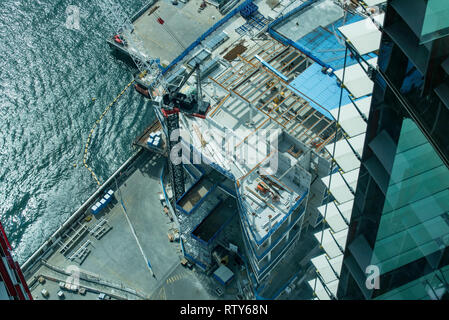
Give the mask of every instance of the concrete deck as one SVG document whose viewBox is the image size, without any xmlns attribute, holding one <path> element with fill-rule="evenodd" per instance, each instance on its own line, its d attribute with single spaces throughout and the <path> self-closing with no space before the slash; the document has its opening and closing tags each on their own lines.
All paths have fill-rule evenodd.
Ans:
<svg viewBox="0 0 449 320">
<path fill-rule="evenodd" d="M 67 280 L 70 273 L 63 273 L 70 268 L 79 268 L 82 274 L 87 274 L 92 281 L 84 281 L 81 276 L 80 286 L 92 289 L 85 296 L 65 291 L 66 299 L 97 299 L 98 293 L 102 292 L 116 299 L 147 299 L 154 295 L 159 288 L 171 278 L 182 273 L 184 280 L 179 285 L 170 282 L 170 297 L 180 299 L 184 296 L 209 299 L 208 295 L 195 275 L 193 271 L 179 267 L 181 254 L 178 242 L 170 243 L 166 232 L 175 226 L 164 213 L 158 193 L 161 189 L 159 179 L 165 158 L 146 152 L 138 160 L 137 170 L 132 173 L 115 191 L 116 200 L 107 208 L 88 222 L 84 221 L 85 226 L 90 229 L 101 219 L 106 219 L 112 228 L 101 239 L 97 239 L 88 233 L 82 237 L 74 248 L 64 256 L 59 251 L 58 247 L 36 270 L 27 280 L 31 287 L 33 298 L 44 299 L 40 292 L 45 287 L 50 293 L 49 299 L 59 299 L 57 295 L 59 288 L 58 282 Z M 86 240 L 91 240 L 90 252 L 81 265 L 67 258 Z M 152 276 L 132 234 L 119 200 L 122 199 L 129 218 L 145 254 L 150 261 L 155 277 Z M 47 279 L 44 285 L 32 280 L 42 275 Z M 134 289 L 138 294 L 131 294 Z M 114 284 L 109 286 L 105 284 Z"/>
<path fill-rule="evenodd" d="M 209 5 L 202 11 L 198 12 L 201 1 L 196 0 L 190 1 L 186 4 L 179 3 L 175 6 L 168 0 L 159 0 L 137 19 L 134 23 L 135 30 L 141 38 L 150 55 L 155 58 L 158 57 L 163 64 L 168 64 L 176 58 L 179 54 L 219 20 L 223 17 L 214 6 Z M 157 20 L 158 16 L 164 20 L 163 26 Z M 156 11 L 149 15 L 155 6 L 160 6 Z"/>
</svg>

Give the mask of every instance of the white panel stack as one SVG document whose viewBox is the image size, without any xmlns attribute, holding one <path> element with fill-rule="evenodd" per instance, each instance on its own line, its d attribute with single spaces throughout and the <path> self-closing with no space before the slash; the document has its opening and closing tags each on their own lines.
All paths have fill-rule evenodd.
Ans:
<svg viewBox="0 0 449 320">
<path fill-rule="evenodd" d="M 316 299 L 327 300 L 336 297 L 346 241 L 349 228 L 345 221 L 350 222 L 354 200 L 354 196 L 350 191 L 347 184 L 355 191 L 359 172 L 360 164 L 352 149 L 361 156 L 363 151 L 367 124 L 360 115 L 359 110 L 367 119 L 371 103 L 371 96 L 374 85 L 360 65 L 356 64 L 346 68 L 344 85 L 352 95 L 359 112 L 352 103 L 330 111 L 336 120 L 339 112 L 339 124 L 349 137 L 346 142 L 345 138 L 336 143 L 335 148 L 334 160 L 344 172 L 337 171 L 332 176 L 331 183 L 329 187 L 330 176 L 322 179 L 335 199 L 327 204 L 317 208 L 330 227 L 314 235 L 319 242 L 326 253 L 311 260 L 320 276 L 308 282 L 316 295 Z M 370 18 L 341 27 L 338 29 L 361 55 L 378 50 L 380 45 L 381 33 L 373 22 Z M 385 0 L 365 0 L 366 6 L 373 6 L 385 2 Z M 383 25 L 384 13 L 373 17 L 378 25 Z M 377 66 L 377 57 L 366 61 L 373 67 Z M 334 72 L 338 79 L 342 81 L 343 69 Z M 334 145 L 330 144 L 325 148 L 333 155 Z M 365 63 L 364 68 L 369 67 Z"/>
<path fill-rule="evenodd" d="M 312 263 L 315 267 L 317 271 L 320 275 L 325 284 L 327 284 L 334 281 L 338 279 L 334 270 L 325 254 L 324 254 L 311 259 Z"/>
<path fill-rule="evenodd" d="M 372 93 L 374 84 L 372 80 L 368 76 L 362 67 L 358 64 L 356 64 L 346 67 L 344 83 L 345 86 L 352 95 L 357 99 L 364 96 L 368 95 Z M 342 81 L 343 73 L 344 68 L 336 71 L 334 73 L 340 81 Z M 367 60 L 368 64 L 374 67 L 377 65 L 377 57 Z M 364 67 L 367 68 L 366 64 Z"/>
<path fill-rule="evenodd" d="M 308 281 L 309 286 L 313 289 L 314 289 L 314 293 L 316 296 L 318 300 L 331 300 L 331 298 L 322 284 L 318 278 Z"/>
<path fill-rule="evenodd" d="M 347 229 L 334 233 L 328 228 L 314 234 L 315 238 L 320 242 L 328 257 L 330 258 L 334 258 L 342 255 L 345 248 L 347 235 Z"/>
<path fill-rule="evenodd" d="M 353 201 L 349 201 L 339 205 L 334 201 L 327 204 L 327 212 L 326 209 L 326 205 L 321 205 L 318 209 L 320 213 L 334 232 L 337 232 L 347 228 L 348 226 L 345 220 L 349 222 L 351 217 L 352 207 Z"/>
<path fill-rule="evenodd" d="M 342 106 L 340 111 L 339 120 L 338 122 L 345 132 L 351 137 L 353 137 L 366 132 L 367 125 L 354 105 L 351 102 L 350 104 Z M 371 100 L 371 96 L 355 101 L 357 107 L 363 115 L 367 118 L 369 112 Z M 330 111 L 333 116 L 337 119 L 338 115 L 338 109 L 334 109 Z"/>
<path fill-rule="evenodd" d="M 349 172 L 342 174 L 341 172 L 337 172 L 333 175 L 324 177 L 321 179 L 324 184 L 329 187 L 329 190 L 338 203 L 343 203 L 354 199 L 354 196 L 349 187 L 355 190 L 357 182 L 358 177 L 359 169 L 356 169 Z M 329 184 L 329 179 L 330 181 L 330 187 Z"/>
<path fill-rule="evenodd" d="M 364 143 L 365 138 L 365 134 L 361 134 L 354 137 L 351 137 L 347 139 L 341 139 L 335 143 L 335 154 L 334 151 L 334 145 L 330 144 L 325 147 L 330 154 L 333 155 L 335 160 L 343 171 L 346 172 L 356 169 L 360 167 L 360 162 L 356 156 L 353 151 L 354 150 L 360 155 L 362 154 Z"/>
<path fill-rule="evenodd" d="M 357 185 L 360 163 L 353 151 L 354 150 L 360 155 L 362 154 L 365 137 L 366 125 L 360 114 L 352 103 L 341 107 L 340 114 L 340 124 L 345 131 L 349 136 L 348 140 L 344 139 L 337 142 L 335 146 L 335 154 L 334 158 L 338 165 L 343 171 L 338 171 L 333 174 L 326 177 L 322 178 L 322 182 L 329 187 L 329 191 L 335 199 L 327 204 L 318 208 L 320 213 L 330 227 L 321 232 L 315 234 L 316 239 L 321 243 L 322 247 L 326 254 L 318 257 L 312 260 L 317 272 L 321 275 L 321 279 L 317 278 L 311 281 L 316 288 L 315 293 L 318 299 L 330 299 L 329 295 L 321 281 L 323 281 L 326 288 L 336 295 L 341 269 L 348 231 L 348 223 L 351 218 L 354 196 L 350 189 L 355 191 Z M 369 112 L 371 97 L 358 99 L 355 103 L 362 114 L 367 118 Z M 334 146 L 332 144 L 325 147 L 332 154 Z M 336 117 L 338 110 L 333 110 L 332 113 Z"/>
<path fill-rule="evenodd" d="M 384 20 L 385 14 L 384 13 L 377 15 L 373 15 L 372 17 L 347 25 L 337 28 L 343 34 L 345 38 L 353 44 L 354 48 L 358 51 L 360 55 L 364 55 L 379 49 L 381 37 L 381 32 L 376 25 L 372 20 L 373 18 L 377 24 L 382 25 Z"/>
</svg>

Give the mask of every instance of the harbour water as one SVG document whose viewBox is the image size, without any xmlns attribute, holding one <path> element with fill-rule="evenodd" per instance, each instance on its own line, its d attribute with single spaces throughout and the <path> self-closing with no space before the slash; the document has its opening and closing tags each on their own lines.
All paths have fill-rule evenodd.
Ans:
<svg viewBox="0 0 449 320">
<path fill-rule="evenodd" d="M 132 79 L 130 68 L 127 64 L 113 56 L 105 40 L 113 31 L 102 11 L 103 0 L 88 1 L 76 0 L 3 0 L 0 9 L 0 202 L 0 219 L 5 228 L 17 259 L 21 264 L 37 249 L 98 186 L 82 162 L 86 140 L 93 125 L 107 106 Z M 110 110 L 96 128 L 89 149 L 88 163 L 102 182 L 132 154 L 131 141 L 153 120 L 153 113 L 147 102 L 131 87 Z M 145 0 L 127 1 L 119 0 L 127 14 L 132 14 L 145 4 Z M 79 11 L 79 25 L 73 23 L 73 15 Z"/>
</svg>

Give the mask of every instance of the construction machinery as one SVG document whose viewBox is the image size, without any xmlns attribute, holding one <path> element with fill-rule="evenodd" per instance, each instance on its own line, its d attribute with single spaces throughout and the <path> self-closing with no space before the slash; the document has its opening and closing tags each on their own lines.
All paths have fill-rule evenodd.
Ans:
<svg viewBox="0 0 449 320">
<path fill-rule="evenodd" d="M 103 6 L 102 10 L 115 29 L 116 33 L 114 40 L 127 47 L 129 53 L 140 73 L 138 78 L 145 84 L 146 88 L 135 86 L 138 91 L 150 99 L 156 99 L 159 103 L 159 109 L 163 116 L 165 124 L 164 129 L 166 135 L 168 155 L 168 164 L 170 180 L 173 191 L 173 201 L 175 202 L 185 193 L 185 187 L 184 172 L 182 162 L 174 164 L 171 160 L 171 155 L 181 157 L 181 150 L 180 146 L 181 138 L 179 134 L 179 112 L 204 119 L 211 104 L 202 100 L 202 92 L 200 82 L 200 68 L 198 63 L 175 89 L 168 88 L 163 76 L 162 69 L 159 59 L 152 58 L 143 44 L 143 42 L 134 30 L 132 23 L 119 4 L 114 0 L 104 0 Z M 180 90 L 195 71 L 197 72 L 196 85 L 197 89 L 195 94 L 186 95 L 180 92 Z M 164 24 L 164 20 L 156 14 L 157 6 L 149 13 L 155 16 L 157 21 L 178 43 L 182 48 L 184 46 L 172 31 Z M 152 92 L 158 92 L 160 97 L 158 99 L 153 96 Z M 177 136 L 172 135 L 176 131 Z M 176 145 L 177 149 L 173 149 Z"/>
<path fill-rule="evenodd" d="M 161 65 L 159 59 L 153 59 L 144 45 L 142 40 L 136 32 L 134 32 L 134 28 L 129 18 L 125 13 L 121 5 L 114 0 L 102 0 L 99 4 L 104 14 L 114 30 L 114 41 L 121 46 L 126 47 L 127 51 L 140 72 L 140 80 L 149 88 L 155 89 L 160 87 L 164 88 L 165 86 L 164 80 L 162 74 L 163 67 Z"/>
<path fill-rule="evenodd" d="M 174 162 L 172 157 L 176 157 L 177 159 L 181 159 L 181 153 L 182 149 L 180 148 L 181 138 L 179 131 L 179 113 L 181 112 L 186 115 L 198 117 L 204 119 L 210 107 L 210 103 L 203 101 L 200 80 L 200 67 L 198 63 L 195 66 L 178 86 L 174 89 L 168 89 L 168 93 L 164 94 L 160 100 L 160 110 L 164 118 L 166 131 L 167 143 L 169 154 L 167 158 L 169 171 L 170 180 L 173 190 L 173 199 L 175 203 L 185 192 L 185 184 L 183 164 L 180 161 Z M 196 70 L 196 85 L 197 87 L 196 94 L 187 95 L 179 92 L 190 77 Z"/>
</svg>

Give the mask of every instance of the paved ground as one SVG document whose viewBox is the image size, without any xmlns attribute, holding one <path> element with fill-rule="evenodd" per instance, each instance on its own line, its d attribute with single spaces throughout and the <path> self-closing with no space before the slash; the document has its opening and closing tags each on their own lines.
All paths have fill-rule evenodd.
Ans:
<svg viewBox="0 0 449 320">
<path fill-rule="evenodd" d="M 151 298 L 155 300 L 205 300 L 216 299 L 216 297 L 211 296 L 204 287 L 196 275 L 195 271 L 187 269 L 179 264 L 166 278 L 158 289 L 154 293 Z"/>
<path fill-rule="evenodd" d="M 132 234 L 120 203 L 116 202 L 112 209 L 86 223 L 87 227 L 92 227 L 101 218 L 107 219 L 112 229 L 99 240 L 87 235 L 78 242 L 81 243 L 88 239 L 92 241 L 91 251 L 81 265 L 68 259 L 59 253 L 59 249 L 52 255 L 46 259 L 48 264 L 64 270 L 71 265 L 77 266 L 83 270 L 99 276 L 102 280 L 111 281 L 122 286 L 142 292 L 146 297 L 150 297 L 162 284 L 170 284 L 181 276 L 177 268 L 180 264 L 180 258 L 179 243 L 171 243 L 168 239 L 167 232 L 172 226 L 168 218 L 164 213 L 159 198 L 160 187 L 159 178 L 165 158 L 149 157 L 139 164 L 139 168 L 120 186 L 120 192 L 115 192 L 116 199 L 120 199 L 120 193 L 128 215 L 144 253 L 150 261 L 155 277 L 152 276 Z M 206 293 L 201 294 L 201 289 L 191 270 L 187 271 L 191 274 L 182 282 L 185 286 L 180 288 L 180 292 L 169 291 L 175 298 L 179 294 L 189 297 L 196 296 L 210 299 Z M 33 288 L 32 292 L 34 297 L 43 298 L 39 292 L 45 287 L 50 293 L 49 299 L 58 299 L 56 294 L 59 289 L 57 282 L 47 280 L 43 286 L 39 284 Z M 45 266 L 41 266 L 34 276 L 44 275 L 64 281 L 68 276 L 50 269 Z M 70 294 L 66 294 L 66 299 L 97 299 L 98 293 L 84 296 Z M 101 292 L 115 292 L 94 283 L 81 283 L 97 288 Z M 138 298 L 128 296 L 123 292 L 115 290 L 117 295 L 130 298 Z"/>
<path fill-rule="evenodd" d="M 77 293 L 71 293 L 64 290 L 64 298 L 60 298 L 56 295 L 60 289 L 58 283 L 51 281 L 47 280 L 44 284 L 40 284 L 33 289 L 32 293 L 34 300 L 95 300 L 99 297 L 97 293 L 88 292 L 87 291 L 85 295 L 81 295 Z M 44 288 L 49 292 L 49 296 L 46 298 L 39 292 Z"/>
<path fill-rule="evenodd" d="M 186 48 L 213 25 L 223 17 L 214 6 L 208 5 L 203 11 L 197 12 L 201 2 L 200 0 L 192 0 L 185 4 L 179 3 L 175 7 L 169 0 L 160 0 L 151 7 L 160 6 L 151 16 L 146 12 L 134 22 L 135 30 L 143 40 L 145 46 L 152 57 L 159 57 L 162 63 L 169 63 L 179 55 Z M 164 21 L 163 26 L 157 22 L 157 17 L 161 17 Z M 175 33 L 175 38 L 171 35 Z"/>
</svg>

